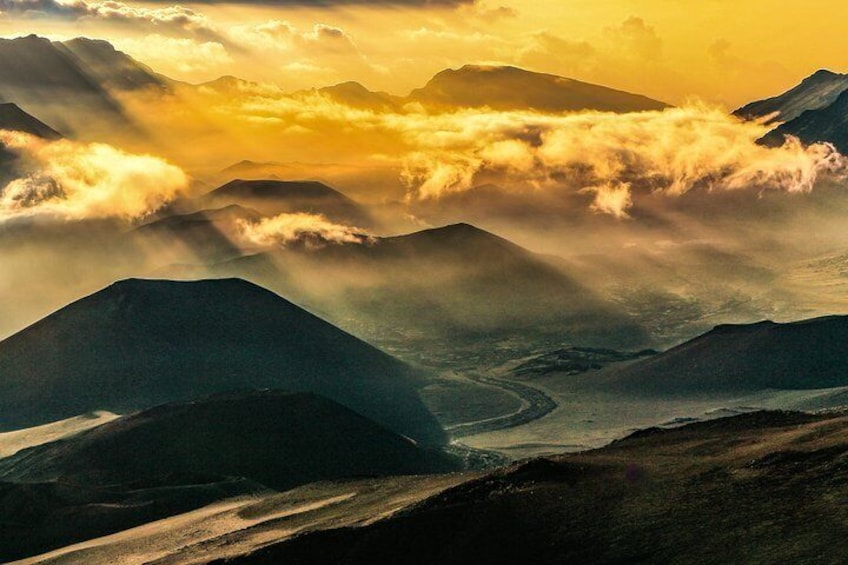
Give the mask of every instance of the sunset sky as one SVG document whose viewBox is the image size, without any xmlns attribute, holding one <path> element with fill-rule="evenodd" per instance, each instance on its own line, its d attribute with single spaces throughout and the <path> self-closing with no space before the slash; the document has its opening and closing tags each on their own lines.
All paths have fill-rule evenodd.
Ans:
<svg viewBox="0 0 848 565">
<path fill-rule="evenodd" d="M 190 3 L 77 0 L 1 0 L 0 34 L 9 38 L 33 32 L 61 40 L 81 35 L 106 39 L 158 71 L 175 78 L 199 83 L 228 73 L 252 80 L 273 82 L 288 90 L 358 80 L 370 88 L 404 95 L 444 68 L 477 62 L 511 64 L 633 91 L 677 104 L 693 97 L 731 107 L 781 91 L 819 68 L 848 71 L 848 51 L 842 48 L 848 6 L 825 0 L 780 4 L 765 0 L 677 2 L 668 0 L 537 0 L 532 2 L 387 0 L 373 3 L 340 0 L 290 2 Z"/>
</svg>

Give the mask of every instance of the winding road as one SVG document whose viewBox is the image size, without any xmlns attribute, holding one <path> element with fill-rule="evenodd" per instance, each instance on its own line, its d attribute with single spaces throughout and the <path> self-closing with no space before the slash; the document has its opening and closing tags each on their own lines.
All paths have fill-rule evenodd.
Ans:
<svg viewBox="0 0 848 565">
<path fill-rule="evenodd" d="M 446 429 L 451 438 L 456 439 L 499 430 L 520 426 L 541 418 L 550 413 L 558 406 L 557 402 L 544 392 L 532 386 L 496 377 L 471 373 L 465 376 L 471 380 L 480 384 L 499 388 L 519 398 L 523 405 L 520 409 L 513 413 L 488 419 L 454 425 Z"/>
</svg>

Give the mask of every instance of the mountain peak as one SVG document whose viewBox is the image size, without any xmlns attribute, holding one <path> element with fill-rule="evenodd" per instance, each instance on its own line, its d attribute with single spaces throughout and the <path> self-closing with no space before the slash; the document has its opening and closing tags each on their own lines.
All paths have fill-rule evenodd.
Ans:
<svg viewBox="0 0 848 565">
<path fill-rule="evenodd" d="M 620 112 L 659 110 L 667 108 L 667 104 L 642 96 L 555 75 L 536 72 L 512 66 L 502 66 L 469 64 L 456 69 L 447 69 L 438 73 L 423 87 L 412 92 L 408 99 L 424 104 L 453 107 L 488 107 L 499 110 L 529 109 L 554 112 L 589 110 Z"/>
<path fill-rule="evenodd" d="M 15 376 L 0 380 L 0 430 L 42 424 L 97 409 L 126 413 L 170 401 L 179 401 L 228 390 L 273 388 L 321 394 L 405 435 L 427 442 L 442 441 L 442 432 L 417 395 L 413 373 L 406 365 L 266 289 L 240 279 L 185 281 L 126 279 L 73 303 L 0 343 L 0 374 Z"/>
<path fill-rule="evenodd" d="M 841 75 L 827 69 L 819 69 L 811 75 L 805 78 L 803 82 L 815 80 L 830 79 Z"/>
<path fill-rule="evenodd" d="M 734 111 L 734 115 L 744 119 L 760 119 L 769 117 L 768 123 L 789 122 L 797 118 L 807 111 L 825 108 L 834 102 L 848 87 L 848 75 L 835 73 L 826 69 L 821 69 L 804 79 L 794 87 L 776 96 L 752 102 Z"/>
</svg>

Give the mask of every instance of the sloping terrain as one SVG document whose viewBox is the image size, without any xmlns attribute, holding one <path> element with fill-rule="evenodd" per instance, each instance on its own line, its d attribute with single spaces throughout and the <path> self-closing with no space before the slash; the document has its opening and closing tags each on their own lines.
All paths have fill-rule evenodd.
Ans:
<svg viewBox="0 0 848 565">
<path fill-rule="evenodd" d="M 133 485 L 83 486 L 57 481 L 43 483 L 23 482 L 0 482 L 0 561 L 7 562 L 152 522 L 170 516 L 187 512 L 233 497 L 252 497 L 271 493 L 264 485 L 240 478 L 217 478 L 207 474 L 195 475 L 175 475 Z"/>
<path fill-rule="evenodd" d="M 28 114 L 14 103 L 2 103 L 0 106 L 0 129 L 18 131 L 30 134 L 45 139 L 55 140 L 61 138 L 61 134 L 57 132 L 47 125 L 36 118 Z"/>
<path fill-rule="evenodd" d="M 421 450 L 415 443 L 336 403 L 313 394 L 265 391 L 223 394 L 187 403 L 168 404 L 124 417 L 58 441 L 27 449 L 0 462 L 0 560 L 34 554 L 198 508 L 228 497 L 287 489 L 321 480 L 444 472 L 457 469 L 458 463 L 436 451 Z M 73 516 L 73 528 L 64 524 L 65 518 Z"/>
<path fill-rule="evenodd" d="M 279 388 L 320 393 L 405 435 L 424 441 L 441 441 L 442 431 L 419 400 L 411 370 L 402 363 L 268 291 L 239 279 L 189 282 L 125 280 L 70 305 L 0 343 L 0 429 L 9 430 L 54 421 L 93 410 L 126 413 L 154 405 L 237 389 Z"/>
<path fill-rule="evenodd" d="M 300 212 L 324 215 L 333 221 L 346 223 L 360 227 L 368 227 L 372 223 L 365 209 L 343 194 L 322 183 L 314 181 L 246 180 L 236 179 L 210 192 L 202 200 L 205 204 L 215 207 L 238 205 L 255 210 L 267 216 Z"/>
<path fill-rule="evenodd" d="M 135 127 L 118 101 L 98 79 L 104 72 L 89 69 L 85 61 L 77 56 L 71 48 L 38 36 L 31 36 L 0 40 L 0 99 L 20 105 L 65 134 L 85 134 L 89 138 L 112 128 L 120 128 L 126 133 L 135 133 Z"/>
<path fill-rule="evenodd" d="M 762 142 L 771 146 L 780 146 L 788 135 L 796 137 L 806 144 L 810 144 L 818 142 L 830 142 L 842 153 L 848 152 L 848 108 L 848 86 L 832 103 L 819 109 L 809 110 L 792 120 L 780 125 L 763 138 Z"/>
<path fill-rule="evenodd" d="M 237 564 L 280 563 L 384 563 L 403 555 L 405 563 L 424 564 L 509 563 L 707 563 L 791 561 L 798 562 L 840 562 L 848 557 L 843 539 L 848 529 L 848 512 L 840 501 L 848 489 L 848 419 L 844 416 L 814 416 L 796 413 L 760 412 L 666 431 L 646 430 L 598 451 L 524 462 L 454 487 L 394 516 L 364 527 L 329 529 L 299 536 L 225 562 Z"/>
<path fill-rule="evenodd" d="M 514 338 L 528 343 L 538 339 L 575 340 L 585 344 L 640 346 L 647 340 L 643 329 L 544 258 L 493 234 L 467 224 L 457 224 L 394 237 L 376 238 L 360 244 L 328 245 L 320 249 L 288 249 L 218 265 L 210 269 L 212 276 L 241 276 L 295 298 L 347 330 L 387 347 L 414 349 L 410 344 L 432 342 L 444 351 Z"/>
<path fill-rule="evenodd" d="M 666 430 L 646 429 L 604 448 L 588 452 L 523 461 L 489 473 L 312 485 L 250 504 L 234 499 L 225 507 L 209 507 L 204 514 L 189 514 L 27 560 L 26 563 L 217 563 L 240 564 L 279 563 L 329 563 L 364 564 L 402 562 L 416 564 L 519 563 L 716 563 L 793 561 L 838 563 L 848 558 L 844 540 L 848 525 L 848 511 L 841 502 L 848 490 L 848 418 L 844 414 L 816 415 L 787 412 L 759 412 Z"/>
<path fill-rule="evenodd" d="M 754 324 L 717 326 L 711 331 L 665 352 L 619 369 L 585 377 L 584 386 L 598 390 L 625 392 L 638 395 L 691 395 L 778 389 L 788 390 L 821 389 L 848 385 L 848 350 L 844 346 L 848 337 L 848 316 L 831 316 L 783 324 L 766 321 Z"/>
<path fill-rule="evenodd" d="M 195 263 L 223 261 L 241 256 L 243 252 L 236 238 L 240 221 L 258 221 L 262 216 L 259 212 L 233 204 L 223 208 L 203 210 L 191 213 L 167 215 L 149 222 L 135 229 L 131 235 L 143 249 L 156 256 L 161 261 L 166 256 L 175 263 L 184 258 Z"/>
<path fill-rule="evenodd" d="M 229 477 L 244 477 L 278 490 L 283 490 L 314 481 L 366 475 L 398 475 L 450 469 L 449 464 L 427 456 L 415 443 L 336 403 L 313 394 L 266 391 L 223 394 L 187 403 L 168 404 L 125 417 L 65 439 L 28 449 L 0 461 L 0 480 L 35 482 L 62 481 L 68 483 L 93 486 L 146 483 L 174 475 Z"/>
</svg>

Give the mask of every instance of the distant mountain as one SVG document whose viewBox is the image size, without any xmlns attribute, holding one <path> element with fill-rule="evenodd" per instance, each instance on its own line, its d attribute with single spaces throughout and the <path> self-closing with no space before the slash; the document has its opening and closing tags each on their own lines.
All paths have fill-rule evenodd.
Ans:
<svg viewBox="0 0 848 565">
<path fill-rule="evenodd" d="M 203 197 L 201 202 L 212 207 L 238 205 L 255 210 L 267 216 L 299 212 L 322 214 L 331 220 L 364 228 L 370 226 L 372 222 L 366 210 L 354 201 L 336 190 L 320 182 L 314 181 L 249 180 L 236 179 L 214 190 Z"/>
<path fill-rule="evenodd" d="M 334 100 L 351 107 L 376 110 L 397 110 L 402 103 L 402 99 L 387 93 L 370 91 L 361 84 L 354 81 L 349 81 L 327 87 L 316 89 L 318 93 L 329 97 Z"/>
<path fill-rule="evenodd" d="M 396 431 L 425 442 L 441 442 L 444 433 L 418 398 L 416 380 L 408 366 L 334 327 L 271 292 L 241 280 L 186 281 L 124 280 L 66 307 L 0 343 L 0 430 L 29 427 L 95 410 L 125 413 L 157 405 L 235 389 L 276 388 L 314 392 L 328 397 Z"/>
<path fill-rule="evenodd" d="M 795 136 L 807 145 L 818 142 L 830 142 L 842 153 L 848 153 L 848 86 L 834 102 L 827 106 L 820 109 L 809 110 L 794 119 L 782 124 L 762 138 L 761 142 L 769 146 L 779 146 L 783 144 L 787 135 Z"/>
<path fill-rule="evenodd" d="M 622 391 L 643 395 L 671 395 L 757 391 L 767 389 L 797 390 L 848 386 L 848 350 L 844 345 L 848 339 L 848 316 L 833 316 L 782 324 L 767 321 L 748 325 L 719 325 L 709 332 L 660 354 L 605 374 L 593 374 L 586 382 L 586 386 L 607 391 Z"/>
<path fill-rule="evenodd" d="M 90 486 L 146 484 L 176 476 L 199 476 L 225 478 L 242 477 L 281 491 L 310 482 L 360 476 L 418 474 L 450 469 L 448 462 L 431 458 L 414 443 L 337 403 L 313 394 L 266 391 L 223 394 L 186 403 L 167 404 L 119 419 L 66 439 L 25 450 L 14 456 L 0 460 L 0 480 L 34 482 L 61 481 Z"/>
<path fill-rule="evenodd" d="M 826 70 L 819 70 L 788 91 L 774 97 L 749 103 L 733 112 L 735 116 L 748 120 L 764 118 L 772 116 L 766 123 L 788 122 L 797 118 L 806 111 L 822 109 L 830 105 L 844 92 L 848 89 L 848 74 L 839 74 Z"/>
<path fill-rule="evenodd" d="M 480 107 L 487 106 L 497 110 L 532 109 L 551 112 L 590 110 L 617 112 L 629 112 L 653 110 L 661 110 L 670 106 L 664 103 L 646 97 L 550 74 L 537 73 L 510 66 L 492 66 L 466 65 L 457 70 L 449 69 L 436 74 L 423 88 L 415 90 L 409 95 L 408 100 L 428 105 L 454 107 Z"/>
<path fill-rule="evenodd" d="M 512 338 L 529 345 L 544 335 L 560 342 L 573 338 L 591 344 L 643 345 L 647 337 L 638 325 L 593 294 L 547 260 L 500 237 L 467 224 L 457 224 L 394 237 L 374 238 L 365 244 L 344 244 L 309 250 L 290 248 L 259 256 L 247 257 L 211 268 L 214 276 L 241 276 L 286 293 L 350 331 L 387 346 L 410 349 L 412 343 L 435 342 L 442 351 Z"/>
<path fill-rule="evenodd" d="M 13 103 L 0 103 L 0 129 L 18 131 L 30 134 L 44 139 L 53 140 L 60 139 L 62 135 L 41 121 L 23 111 L 20 107 Z"/>
<path fill-rule="evenodd" d="M 0 99 L 18 104 L 65 133 L 92 136 L 105 133 L 114 128 L 121 128 L 124 133 L 136 133 L 136 127 L 111 92 L 110 88 L 135 87 L 145 82 L 156 83 L 159 79 L 148 73 L 146 69 L 125 55 L 114 51 L 107 43 L 88 40 L 74 40 L 66 44 L 32 35 L 13 39 L 0 39 Z"/>
<path fill-rule="evenodd" d="M 169 215 L 152 221 L 137 228 L 130 235 L 140 241 L 141 245 L 158 255 L 173 254 L 179 257 L 186 255 L 195 262 L 222 261 L 240 256 L 243 252 L 233 237 L 237 232 L 239 220 L 256 221 L 264 217 L 259 212 L 236 205 L 230 205 L 223 208 L 197 211 L 193 213 Z"/>
</svg>

